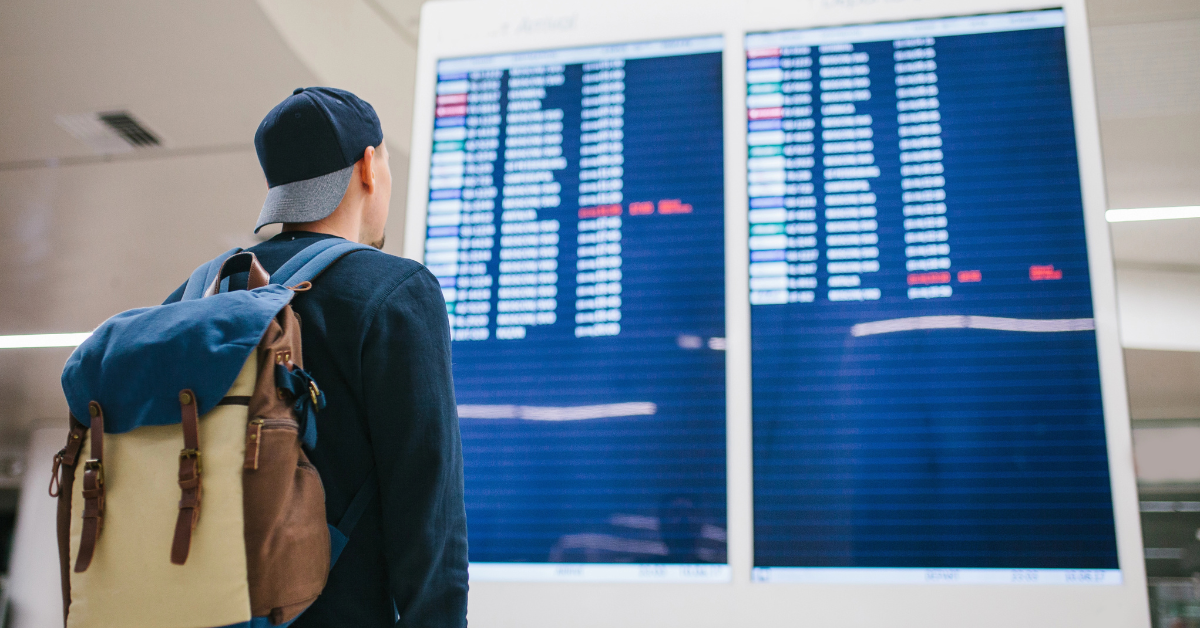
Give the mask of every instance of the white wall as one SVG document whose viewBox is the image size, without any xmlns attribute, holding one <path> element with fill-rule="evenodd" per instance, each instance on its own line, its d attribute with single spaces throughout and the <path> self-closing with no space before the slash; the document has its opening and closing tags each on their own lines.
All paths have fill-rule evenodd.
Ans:
<svg viewBox="0 0 1200 628">
<path fill-rule="evenodd" d="M 1167 427 L 1143 428 L 1134 430 L 1134 450 L 1139 482 L 1148 483 L 1193 483 L 1200 482 L 1200 449 L 1200 427 L 1191 425 L 1186 427 Z"/>
<path fill-rule="evenodd" d="M 1200 272 L 1190 272 L 1117 268 L 1118 302 L 1122 345 L 1126 348 L 1174 351 L 1200 351 Z M 1194 244 L 1200 249 L 1200 241 Z"/>
</svg>

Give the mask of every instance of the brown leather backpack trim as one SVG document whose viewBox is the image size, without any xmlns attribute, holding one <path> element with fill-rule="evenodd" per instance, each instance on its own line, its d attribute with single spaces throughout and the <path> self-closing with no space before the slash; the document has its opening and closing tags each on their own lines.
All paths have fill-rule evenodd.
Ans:
<svg viewBox="0 0 1200 628">
<path fill-rule="evenodd" d="M 300 321 L 289 305 L 284 308 L 270 325 L 258 347 L 258 378 L 250 403 L 246 439 L 247 449 L 243 469 L 243 495 L 248 576 L 252 615 L 290 619 L 307 607 L 323 590 L 329 567 L 329 534 L 325 513 L 324 492 L 319 475 L 311 466 L 301 448 L 299 428 L 290 397 L 277 394 L 274 366 L 281 360 L 302 366 Z"/>
<path fill-rule="evenodd" d="M 181 494 L 179 509 L 171 551 L 171 563 L 178 565 L 185 564 L 189 553 L 193 531 L 198 521 L 202 494 L 202 471 L 199 435 L 199 418 L 196 397 L 191 389 L 185 389 L 178 394 L 181 406 L 181 422 L 185 448 L 180 451 L 178 478 Z"/>
<path fill-rule="evenodd" d="M 103 466 L 103 412 L 98 402 L 90 401 L 89 407 L 91 426 L 91 458 L 85 461 L 82 495 L 84 499 L 83 524 L 79 551 L 74 569 L 78 573 L 86 572 L 91 563 L 98 540 L 102 531 L 105 506 L 105 492 Z"/>
<path fill-rule="evenodd" d="M 75 478 L 75 469 L 87 430 L 74 416 L 69 416 L 70 431 L 66 445 L 55 457 L 55 463 L 57 478 L 57 535 L 63 602 L 63 618 L 65 624 L 69 611 L 71 596 L 70 567 L 70 532 L 73 489 Z"/>
<path fill-rule="evenodd" d="M 265 286 L 270 282 L 270 276 L 261 265 L 254 254 L 247 251 L 243 251 L 229 257 L 222 264 L 213 283 L 208 286 L 203 294 L 204 297 L 211 296 L 219 291 L 223 279 L 244 266 L 248 269 L 247 289 L 251 290 Z"/>
<path fill-rule="evenodd" d="M 87 431 L 86 427 L 79 423 L 72 415 L 70 419 L 70 431 L 66 445 L 56 454 L 53 460 L 51 483 L 49 489 L 49 497 L 58 498 L 62 493 L 61 483 L 64 478 L 60 478 L 60 470 L 65 466 L 73 469 L 77 461 L 78 455 L 82 448 L 83 438 Z"/>
</svg>

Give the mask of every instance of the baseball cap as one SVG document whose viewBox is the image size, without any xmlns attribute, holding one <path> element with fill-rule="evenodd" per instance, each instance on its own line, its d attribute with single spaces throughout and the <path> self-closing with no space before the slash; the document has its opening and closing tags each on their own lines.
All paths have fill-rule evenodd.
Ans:
<svg viewBox="0 0 1200 628">
<path fill-rule="evenodd" d="M 348 91 L 325 87 L 300 88 L 269 112 L 260 124 L 255 135 L 255 148 L 269 186 L 269 190 L 254 231 L 268 224 L 316 221 L 327 217 L 335 210 L 348 188 L 355 163 L 360 160 L 367 147 L 381 144 L 383 136 L 379 120 L 372 106 Z"/>
</svg>

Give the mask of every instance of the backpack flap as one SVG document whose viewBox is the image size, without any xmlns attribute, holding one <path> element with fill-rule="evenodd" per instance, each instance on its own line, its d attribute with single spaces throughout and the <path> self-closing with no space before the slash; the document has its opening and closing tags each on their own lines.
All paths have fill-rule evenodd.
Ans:
<svg viewBox="0 0 1200 628">
<path fill-rule="evenodd" d="M 180 423 L 179 392 L 187 388 L 195 392 L 199 415 L 211 411 L 228 391 L 275 316 L 291 301 L 294 292 L 276 284 L 253 290 L 243 290 L 160 306 L 133 310 L 111 317 L 77 348 L 66 363 L 62 376 L 62 385 L 71 413 L 85 425 L 89 425 L 89 402 L 96 401 L 104 409 L 106 433 L 123 433 L 141 427 Z"/>
</svg>

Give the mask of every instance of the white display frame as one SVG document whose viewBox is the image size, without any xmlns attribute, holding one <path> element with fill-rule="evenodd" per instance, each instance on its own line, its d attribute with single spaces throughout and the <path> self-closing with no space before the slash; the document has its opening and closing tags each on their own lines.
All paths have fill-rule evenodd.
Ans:
<svg viewBox="0 0 1200 628">
<path fill-rule="evenodd" d="M 731 579 L 724 582 L 684 583 L 671 579 L 648 582 L 565 581 L 545 576 L 518 582 L 471 581 L 469 620 L 476 626 L 562 627 L 845 626 L 851 627 L 906 626 L 1050 627 L 1077 626 L 1124 628 L 1149 627 L 1148 603 L 1123 358 L 1119 342 L 1112 249 L 1103 212 L 1107 210 L 1085 1 L 979 0 L 968 3 L 952 0 L 647 0 L 445 0 L 424 4 L 418 53 L 404 251 L 411 259 L 423 259 L 437 64 L 439 59 L 716 35 L 723 35 L 726 237 L 727 438 L 728 555 Z M 753 527 L 750 324 L 746 176 L 745 35 L 749 33 L 1060 8 L 1065 11 L 1067 46 L 1115 515 L 1122 582 L 1105 585 L 806 583 L 752 583 Z"/>
</svg>

